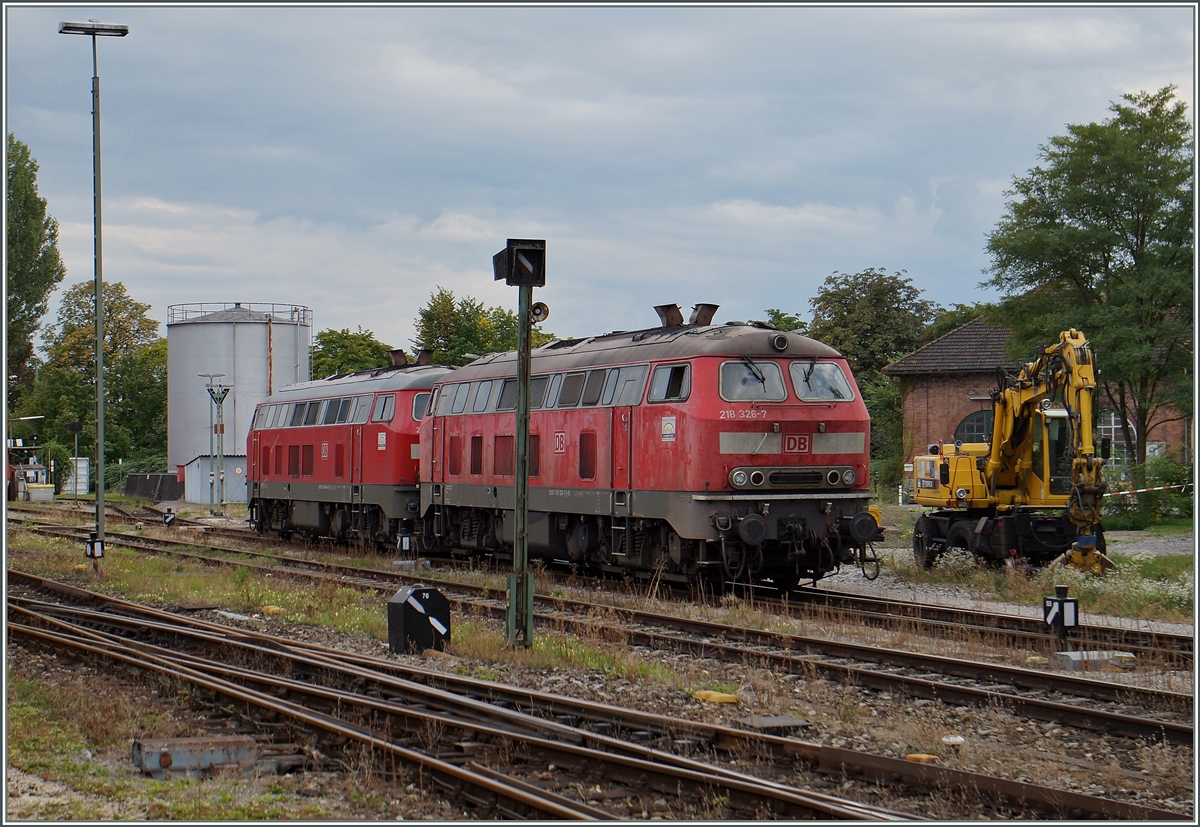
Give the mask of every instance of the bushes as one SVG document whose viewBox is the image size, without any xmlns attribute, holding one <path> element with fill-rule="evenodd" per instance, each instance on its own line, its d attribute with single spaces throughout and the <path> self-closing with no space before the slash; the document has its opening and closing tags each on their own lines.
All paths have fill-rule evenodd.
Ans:
<svg viewBox="0 0 1200 827">
<path fill-rule="evenodd" d="M 1189 488 L 1105 497 L 1103 505 L 1103 524 L 1106 530 L 1140 530 L 1167 520 L 1188 520 L 1192 518 L 1194 505 L 1193 488 Z M 1146 482 L 1144 487 L 1152 487 L 1191 484 L 1190 469 L 1179 461 L 1176 453 L 1172 452 L 1162 456 L 1149 459 L 1146 466 Z"/>
</svg>

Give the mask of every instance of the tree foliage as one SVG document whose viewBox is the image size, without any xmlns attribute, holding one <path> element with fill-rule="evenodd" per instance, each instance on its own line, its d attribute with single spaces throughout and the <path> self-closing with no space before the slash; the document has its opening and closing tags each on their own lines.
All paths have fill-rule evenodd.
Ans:
<svg viewBox="0 0 1200 827">
<path fill-rule="evenodd" d="M 766 310 L 766 321 L 778 329 L 785 331 L 793 331 L 805 335 L 807 334 L 807 323 L 801 318 L 799 314 L 790 314 L 780 309 L 772 308 Z"/>
<path fill-rule="evenodd" d="M 869 268 L 859 273 L 848 275 L 836 272 L 829 276 L 811 301 L 812 315 L 806 334 L 836 349 L 846 357 L 855 375 L 874 376 L 887 364 L 919 347 L 925 340 L 926 329 L 942 311 L 939 305 L 921 298 L 922 291 L 900 272 L 890 275 L 881 269 Z"/>
<path fill-rule="evenodd" d="M 329 376 L 389 366 L 391 347 L 379 341 L 370 330 L 364 331 L 360 325 L 357 332 L 351 332 L 348 328 L 339 330 L 327 329 L 316 334 L 311 358 L 312 376 L 321 378 Z"/>
<path fill-rule="evenodd" d="M 476 356 L 517 349 L 518 319 L 515 312 L 499 307 L 485 307 L 483 303 L 469 296 L 459 299 L 450 291 L 439 286 L 426 305 L 421 308 L 415 321 L 416 336 L 412 341 L 414 348 L 432 350 L 434 364 L 465 365 Z M 536 346 L 552 341 L 556 338 L 553 334 L 541 332 L 534 327 L 531 332 L 531 345 Z"/>
<path fill-rule="evenodd" d="M 993 259 L 985 285 L 999 288 L 1005 297 L 999 308 L 999 319 L 1016 333 L 1008 343 L 1015 358 L 1026 358 L 1039 344 L 1056 341 L 1058 332 L 1073 327 L 1084 331 L 1095 346 L 1105 393 L 1111 406 L 1126 419 L 1126 444 L 1136 441 L 1138 467 L 1146 463 L 1146 445 L 1156 427 L 1171 418 L 1192 412 L 1192 392 L 1188 370 L 1192 362 L 1193 244 L 1194 221 L 1192 132 L 1184 103 L 1176 99 L 1173 86 L 1154 92 L 1128 94 L 1109 108 L 1113 115 L 1103 122 L 1068 126 L 1066 135 L 1054 137 L 1038 151 L 1042 163 L 1014 181 L 1005 213 L 988 238 L 987 248 Z"/>
<path fill-rule="evenodd" d="M 157 335 L 158 323 L 146 315 L 151 306 L 133 300 L 119 281 L 104 283 L 105 352 L 105 466 L 116 466 L 119 460 L 166 471 L 166 433 L 167 341 Z M 36 425 L 42 441 L 74 448 L 74 437 L 69 424 L 81 421 L 83 428 L 79 435 L 80 455 L 95 455 L 94 311 L 93 282 L 76 283 L 65 293 L 54 323 L 44 333 L 47 358 L 29 392 L 21 399 L 17 414 L 45 416 Z"/>
<path fill-rule="evenodd" d="M 66 275 L 57 247 L 58 222 L 47 214 L 47 201 L 39 196 L 37 186 L 38 165 L 27 146 L 10 133 L 7 137 L 7 248 L 6 355 L 8 376 L 17 378 L 10 383 L 9 412 L 32 383 L 36 362 L 33 339 L 41 318 L 46 313 L 49 296 Z"/>
</svg>

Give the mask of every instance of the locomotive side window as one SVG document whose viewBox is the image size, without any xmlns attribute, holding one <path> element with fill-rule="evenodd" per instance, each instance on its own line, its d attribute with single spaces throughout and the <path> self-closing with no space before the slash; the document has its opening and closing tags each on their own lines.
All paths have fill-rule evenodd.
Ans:
<svg viewBox="0 0 1200 827">
<path fill-rule="evenodd" d="M 441 387 L 436 387 L 432 389 L 427 409 L 426 410 L 426 416 L 435 415 L 436 409 L 440 401 L 442 389 Z"/>
<path fill-rule="evenodd" d="M 475 395 L 474 401 L 472 407 L 472 412 L 482 412 L 487 410 L 493 384 L 492 380 L 486 380 L 479 383 Z"/>
<path fill-rule="evenodd" d="M 279 413 L 279 408 L 282 406 L 274 405 L 266 407 L 266 413 L 261 427 L 266 428 L 274 428 L 276 425 L 276 419 Z"/>
<path fill-rule="evenodd" d="M 514 476 L 514 435 L 496 435 L 494 442 L 494 472 L 496 476 Z"/>
<path fill-rule="evenodd" d="M 685 401 L 690 394 L 690 364 L 658 366 L 654 372 L 648 397 L 649 402 Z"/>
<path fill-rule="evenodd" d="M 805 401 L 846 401 L 854 399 L 854 393 L 839 365 L 831 362 L 819 362 L 814 360 L 806 362 L 795 361 L 790 364 L 791 378 L 798 397 Z"/>
<path fill-rule="evenodd" d="M 341 404 L 337 414 L 336 423 L 341 424 L 345 423 L 349 420 L 354 401 L 354 397 L 348 397 L 341 400 Z"/>
<path fill-rule="evenodd" d="M 637 405 L 641 400 L 648 369 L 648 365 L 625 366 L 617 370 L 611 370 L 601 401 L 603 405 L 614 404 L 622 406 L 631 405 Z"/>
<path fill-rule="evenodd" d="M 544 405 L 547 408 L 552 408 L 557 405 L 563 378 L 563 374 L 555 374 L 551 379 Z"/>
<path fill-rule="evenodd" d="M 372 421 L 375 422 L 390 422 L 394 416 L 395 402 L 395 394 L 388 394 L 376 397 Z"/>
<path fill-rule="evenodd" d="M 345 451 L 343 443 L 337 443 L 335 447 L 335 464 L 334 473 L 336 477 L 341 478 L 344 474 Z"/>
<path fill-rule="evenodd" d="M 567 374 L 563 380 L 557 403 L 558 408 L 575 407 L 578 403 L 583 390 L 586 374 L 581 372 L 577 373 Z"/>
<path fill-rule="evenodd" d="M 282 476 L 282 468 L 283 446 L 278 446 L 275 451 L 274 474 L 277 476 Z"/>
<path fill-rule="evenodd" d="M 452 413 L 456 414 L 461 413 L 465 410 L 467 402 L 467 398 L 471 387 L 470 383 L 460 383 L 456 391 L 452 408 Z"/>
<path fill-rule="evenodd" d="M 297 478 L 300 474 L 300 447 L 296 445 L 289 446 L 288 457 L 288 473 L 290 477 Z"/>
<path fill-rule="evenodd" d="M 745 357 L 740 361 L 722 363 L 720 373 L 720 396 L 726 401 L 784 401 L 787 397 L 787 392 L 783 382 L 782 372 L 777 363 L 766 361 L 755 362 Z"/>
<path fill-rule="evenodd" d="M 451 384 L 442 386 L 437 405 L 436 413 L 440 416 L 448 415 L 450 413 L 455 401 L 457 391 L 461 385 L 455 384 Z"/>
<path fill-rule="evenodd" d="M 579 438 L 579 475 L 581 479 L 595 479 L 597 462 L 596 451 L 596 433 L 591 431 L 582 431 Z"/>
<path fill-rule="evenodd" d="M 447 452 L 448 473 L 452 476 L 460 476 L 462 472 L 462 452 L 461 437 L 456 435 L 450 437 Z"/>
<path fill-rule="evenodd" d="M 262 446 L 262 452 L 261 465 L 263 476 L 269 474 L 270 470 L 270 446 Z"/>
<path fill-rule="evenodd" d="M 320 401 L 314 401 L 308 403 L 306 412 L 304 416 L 303 425 L 310 426 L 316 424 L 321 407 L 324 403 Z"/>
<path fill-rule="evenodd" d="M 304 403 L 296 403 L 294 407 L 290 422 L 290 426 L 298 426 L 303 423 L 306 407 Z"/>
<path fill-rule="evenodd" d="M 328 402 L 324 415 L 322 419 L 322 423 L 327 425 L 336 423 L 341 406 L 341 399 L 333 399 Z"/>
<path fill-rule="evenodd" d="M 515 379 L 505 379 L 502 385 L 497 406 L 497 411 L 506 411 L 515 410 L 517 398 L 517 383 Z"/>
<path fill-rule="evenodd" d="M 530 434 L 528 446 L 528 473 L 530 477 L 536 477 L 540 475 L 540 438 L 538 434 Z"/>
<path fill-rule="evenodd" d="M 471 435 L 470 450 L 470 475 L 478 476 L 482 474 L 482 468 L 483 438 L 481 434 Z"/>
<path fill-rule="evenodd" d="M 417 393 L 414 397 L 412 411 L 412 417 L 414 421 L 422 421 L 429 402 L 430 392 Z"/>
<path fill-rule="evenodd" d="M 594 406 L 599 402 L 603 388 L 605 377 L 607 371 L 603 369 L 589 371 L 583 393 L 581 404 L 585 406 Z"/>
<path fill-rule="evenodd" d="M 545 398 L 549 382 L 549 376 L 539 376 L 531 379 L 530 386 L 530 395 L 529 402 L 531 410 L 542 408 Z"/>
<path fill-rule="evenodd" d="M 355 397 L 355 407 L 353 417 L 351 421 L 356 424 L 364 423 L 368 420 L 371 407 L 372 396 L 368 395 Z"/>
<path fill-rule="evenodd" d="M 314 452 L 313 445 L 310 444 L 302 446 L 302 467 L 301 472 L 302 476 L 312 476 L 314 469 Z"/>
</svg>

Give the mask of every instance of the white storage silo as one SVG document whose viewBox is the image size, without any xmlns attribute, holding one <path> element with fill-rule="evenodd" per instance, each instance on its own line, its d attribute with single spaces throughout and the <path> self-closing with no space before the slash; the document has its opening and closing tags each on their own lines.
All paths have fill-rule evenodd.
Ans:
<svg viewBox="0 0 1200 827">
<path fill-rule="evenodd" d="M 207 389 L 210 380 L 200 374 L 225 374 L 211 380 L 231 388 L 223 403 L 225 469 L 225 499 L 230 502 L 246 502 L 246 440 L 256 405 L 284 385 L 309 380 L 312 321 L 311 309 L 299 305 L 237 302 L 180 304 L 168 306 L 168 463 L 185 483 L 187 501 L 209 503 L 210 423 L 214 408 Z"/>
</svg>

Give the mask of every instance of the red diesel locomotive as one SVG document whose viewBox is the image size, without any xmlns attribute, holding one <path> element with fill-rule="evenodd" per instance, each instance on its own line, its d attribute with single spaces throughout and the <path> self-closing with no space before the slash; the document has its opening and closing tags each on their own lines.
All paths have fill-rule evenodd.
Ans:
<svg viewBox="0 0 1200 827">
<path fill-rule="evenodd" d="M 439 366 L 417 365 L 376 369 L 291 385 L 272 395 L 257 407 L 247 442 L 249 516 L 255 530 L 366 542 L 393 544 L 407 551 L 415 533 L 421 532 L 417 471 L 418 429 L 433 383 L 453 369 Z"/>
<path fill-rule="evenodd" d="M 711 324 L 714 305 L 701 305 L 685 325 L 677 305 L 659 307 L 662 327 L 550 343 L 532 350 L 528 544 L 530 559 L 559 560 L 590 568 L 690 583 L 703 579 L 721 589 L 729 580 L 770 580 L 785 590 L 803 579 L 817 580 L 844 563 L 858 563 L 869 576 L 878 571 L 870 544 L 879 526 L 868 509 L 869 415 L 844 358 L 836 350 L 804 336 L 758 323 Z M 437 378 L 420 431 L 420 490 L 426 542 L 510 558 L 514 535 L 516 353 L 491 354 Z"/>
</svg>

